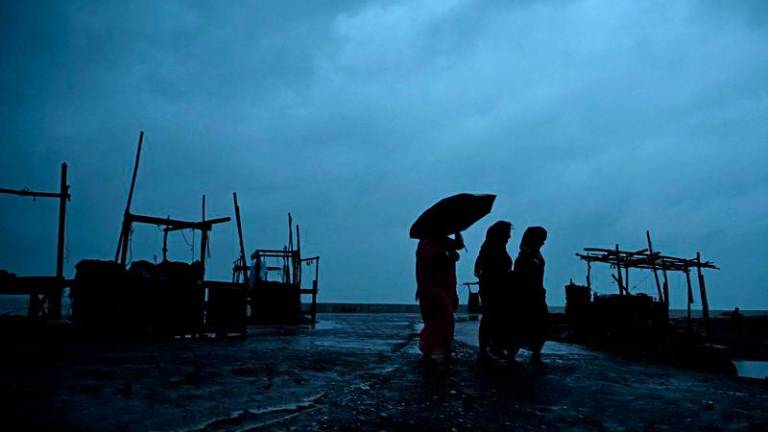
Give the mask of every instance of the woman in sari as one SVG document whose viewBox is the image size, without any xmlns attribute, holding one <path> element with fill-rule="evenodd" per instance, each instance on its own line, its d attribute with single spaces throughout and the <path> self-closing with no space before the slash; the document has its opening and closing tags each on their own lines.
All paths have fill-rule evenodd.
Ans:
<svg viewBox="0 0 768 432">
<path fill-rule="evenodd" d="M 547 238 L 547 232 L 543 227 L 534 226 L 526 229 L 521 240 L 520 250 L 514 264 L 515 270 L 514 293 L 515 322 L 514 328 L 516 348 L 511 353 L 513 357 L 519 347 L 524 346 L 532 352 L 530 363 L 534 365 L 542 365 L 541 353 L 549 328 L 549 314 L 546 302 L 546 291 L 543 284 L 545 261 L 540 251 Z"/>
<path fill-rule="evenodd" d="M 430 361 L 437 355 L 448 361 L 451 356 L 451 347 L 454 331 L 454 312 L 458 306 L 456 270 L 456 262 L 459 258 L 458 250 L 464 247 L 462 236 L 457 233 L 454 239 L 446 236 L 420 239 L 416 254 L 416 271 L 417 287 L 416 298 L 419 302 L 421 314 L 424 326 L 420 334 L 419 347 L 425 360 Z"/>
<path fill-rule="evenodd" d="M 493 352 L 500 353 L 507 348 L 505 318 L 508 312 L 505 303 L 507 303 L 510 280 L 510 273 L 512 269 L 512 260 L 507 251 L 506 246 L 511 236 L 512 224 L 506 221 L 498 221 L 489 227 L 486 236 L 475 263 L 474 273 L 479 282 L 479 290 L 482 303 L 482 316 L 479 328 L 479 350 L 478 359 L 482 361 L 487 360 L 489 347 Z"/>
</svg>

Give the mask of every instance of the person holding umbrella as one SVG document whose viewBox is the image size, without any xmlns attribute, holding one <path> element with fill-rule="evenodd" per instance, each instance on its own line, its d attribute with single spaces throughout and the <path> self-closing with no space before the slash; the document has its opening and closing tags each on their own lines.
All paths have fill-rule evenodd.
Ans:
<svg viewBox="0 0 768 432">
<path fill-rule="evenodd" d="M 464 248 L 463 238 L 458 232 L 453 239 L 447 236 L 439 237 L 432 237 L 420 239 L 416 254 L 416 270 L 417 286 L 416 299 L 419 303 L 424 326 L 420 335 L 419 347 L 425 361 L 432 361 L 436 355 L 447 361 L 451 358 L 451 348 L 454 331 L 454 312 L 458 306 L 458 298 L 456 290 L 457 282 L 455 266 L 459 258 L 458 250 Z"/>
<path fill-rule="evenodd" d="M 464 249 L 464 242 L 460 233 L 490 212 L 496 195 L 476 195 L 464 193 L 445 198 L 428 209 L 417 218 L 410 230 L 410 237 L 419 240 L 416 255 L 416 299 L 419 303 L 424 326 L 420 334 L 419 347 L 425 361 L 434 361 L 436 356 L 441 357 L 446 361 L 450 360 L 454 328 L 454 312 L 458 307 L 456 264 L 459 258 L 458 250 Z"/>
</svg>

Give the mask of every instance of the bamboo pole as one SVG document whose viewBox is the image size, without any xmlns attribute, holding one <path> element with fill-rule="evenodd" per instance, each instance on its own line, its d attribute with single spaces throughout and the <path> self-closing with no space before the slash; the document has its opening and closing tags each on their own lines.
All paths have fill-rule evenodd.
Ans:
<svg viewBox="0 0 768 432">
<path fill-rule="evenodd" d="M 242 274 L 244 283 L 247 279 L 247 276 L 245 268 L 246 266 L 246 261 L 242 229 L 240 209 L 238 202 L 237 195 L 234 191 L 233 193 L 233 199 L 237 230 L 239 242 L 239 251 L 240 253 L 237 266 L 235 267 L 241 267 L 234 270 L 235 277 L 239 282 L 239 277 L 236 275 Z"/>
<path fill-rule="evenodd" d="M 205 265 L 206 255 L 208 244 L 208 236 L 209 230 L 205 229 L 201 229 L 201 243 L 200 260 L 203 270 L 203 275 L 205 272 Z M 206 196 L 204 193 L 202 196 L 202 220 L 203 225 L 205 223 L 206 213 Z"/>
<path fill-rule="evenodd" d="M 129 218 L 131 205 L 135 187 L 144 137 L 144 132 L 140 131 L 138 144 L 128 197 L 124 214 L 123 223 L 116 251 L 115 258 L 116 262 L 120 261 L 123 266 L 125 266 L 127 258 L 126 257 L 130 232 L 130 222 Z"/>
<path fill-rule="evenodd" d="M 288 216 L 288 228 L 289 233 L 288 244 L 288 249 L 289 251 L 293 251 L 293 222 L 291 213 L 289 211 Z"/>
<path fill-rule="evenodd" d="M 163 228 L 163 242 L 162 253 L 163 261 L 167 261 L 167 257 L 168 247 L 167 248 L 169 231 L 166 227 L 164 230 Z"/>
<path fill-rule="evenodd" d="M 701 266 L 697 266 L 697 270 L 698 282 L 700 291 L 704 323 L 705 331 L 709 334 L 709 309 L 705 282 L 703 274 L 701 270 Z M 697 251 L 696 258 L 697 263 L 701 263 L 700 252 Z"/>
<path fill-rule="evenodd" d="M 294 261 L 294 267 L 295 283 L 301 288 L 301 253 L 300 232 L 300 228 L 297 223 L 296 228 L 296 249 Z"/>
<path fill-rule="evenodd" d="M 646 231 L 647 242 L 648 246 L 649 260 L 651 264 L 659 298 L 660 301 L 667 301 L 663 296 L 662 290 L 660 284 L 657 271 L 655 264 L 654 252 L 653 249 L 649 230 Z"/>
<path fill-rule="evenodd" d="M 243 236 L 242 231 L 242 226 L 240 208 L 238 203 L 237 194 L 233 192 L 233 196 L 235 211 L 236 221 L 239 243 L 240 258 L 242 259 L 244 266 L 245 264 L 245 253 Z"/>
<path fill-rule="evenodd" d="M 686 268 L 685 272 L 687 288 L 687 322 L 688 330 L 691 331 L 691 306 L 693 303 L 693 294 L 690 276 L 690 271 Z"/>
<path fill-rule="evenodd" d="M 65 242 L 66 218 L 66 207 L 69 187 L 67 183 L 67 174 L 68 168 L 66 163 L 61 163 L 61 169 L 60 186 L 59 209 L 57 244 L 56 271 L 57 282 L 49 301 L 49 314 L 54 319 L 60 319 L 64 277 L 63 271 Z"/>
<path fill-rule="evenodd" d="M 624 290 L 623 281 L 621 270 L 621 264 L 619 250 L 619 245 L 617 244 L 615 245 L 616 257 L 616 263 L 617 276 L 616 280 L 619 287 L 619 294 L 624 294 Z"/>
<path fill-rule="evenodd" d="M 319 269 L 319 257 L 317 257 L 315 263 L 315 276 L 313 281 L 312 294 L 312 298 L 311 311 L 313 327 L 315 325 L 317 312 L 317 297 L 318 291 Z"/>
<path fill-rule="evenodd" d="M 625 276 L 624 281 L 625 291 L 628 295 L 629 293 L 629 270 L 630 266 L 625 263 Z"/>
</svg>

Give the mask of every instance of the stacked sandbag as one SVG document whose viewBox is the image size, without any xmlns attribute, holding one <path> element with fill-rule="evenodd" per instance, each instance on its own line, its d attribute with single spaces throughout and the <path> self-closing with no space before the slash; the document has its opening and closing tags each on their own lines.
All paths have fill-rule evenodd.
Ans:
<svg viewBox="0 0 768 432">
<path fill-rule="evenodd" d="M 160 312 L 157 304 L 153 299 L 153 295 L 158 289 L 158 278 L 157 265 L 151 262 L 144 260 L 139 260 L 131 263 L 128 272 L 131 288 L 131 295 L 128 300 L 132 308 L 135 312 L 134 322 L 136 326 L 141 328 L 145 331 L 149 330 L 157 320 L 156 317 Z"/>
<path fill-rule="evenodd" d="M 194 334 L 201 330 L 204 310 L 203 269 L 199 261 L 191 264 L 165 261 L 157 265 L 147 261 L 134 261 L 127 271 L 119 264 L 113 261 L 83 260 L 76 265 L 75 281 L 70 294 L 72 301 L 72 319 L 75 324 L 90 332 L 116 334 L 150 334 L 164 336 Z"/>
<path fill-rule="evenodd" d="M 150 300 L 155 303 L 152 327 L 156 333 L 177 335 L 198 333 L 202 329 L 204 310 L 203 266 L 198 260 L 190 264 L 181 262 L 163 261 L 156 266 L 156 290 L 150 294 Z"/>
<path fill-rule="evenodd" d="M 76 272 L 73 286 L 70 292 L 70 296 L 72 303 L 72 321 L 77 326 L 90 331 L 101 332 L 107 332 L 119 330 L 123 327 L 130 312 L 129 307 L 122 301 L 128 289 L 127 275 L 123 267 L 114 261 L 82 260 L 75 266 Z"/>
</svg>

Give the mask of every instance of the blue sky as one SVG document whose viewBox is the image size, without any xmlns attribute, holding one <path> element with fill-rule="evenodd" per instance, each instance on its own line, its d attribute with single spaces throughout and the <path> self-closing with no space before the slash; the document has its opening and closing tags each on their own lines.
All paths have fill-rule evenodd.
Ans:
<svg viewBox="0 0 768 432">
<path fill-rule="evenodd" d="M 471 267 L 487 227 L 498 218 L 512 221 L 516 227 L 509 249 L 514 255 L 523 229 L 530 224 L 548 227 L 546 286 L 550 304 L 563 304 L 563 286 L 571 278 L 583 282 L 585 270 L 573 254 L 587 246 L 643 248 L 645 229 L 651 229 L 656 247 L 666 254 L 693 256 L 697 250 L 723 268 L 707 274 L 712 308 L 768 308 L 765 261 L 768 256 L 768 8 L 764 2 L 560 1 L 543 2 L 399 1 L 375 2 L 4 2 L 0 8 L 0 155 L 0 186 L 56 189 L 60 162 L 69 162 L 73 196 L 68 217 L 67 275 L 82 258 L 110 258 L 114 253 L 139 129 L 147 133 L 133 211 L 140 213 L 198 219 L 201 194 L 207 194 L 209 217 L 231 215 L 231 192 L 238 191 L 243 212 L 246 249 L 281 247 L 286 241 L 285 215 L 290 210 L 302 228 L 304 251 L 321 256 L 321 301 L 412 302 L 415 242 L 406 235 L 411 221 L 438 198 L 459 192 L 497 193 L 495 212 L 465 233 L 469 248 L 460 261 L 459 280 L 472 280 Z M 0 267 L 21 274 L 49 274 L 54 272 L 56 203 L 0 196 Z M 229 224 L 214 230 L 208 276 L 226 280 L 236 253 L 234 228 Z M 153 227 L 140 227 L 134 235 L 133 257 L 149 259 L 160 255 L 161 234 Z M 171 259 L 189 260 L 193 254 L 180 235 L 171 244 Z M 598 292 L 615 292 L 608 268 L 594 275 Z M 685 307 L 681 278 L 672 277 L 672 307 Z M 639 293 L 656 291 L 645 273 L 629 276 Z"/>
</svg>

